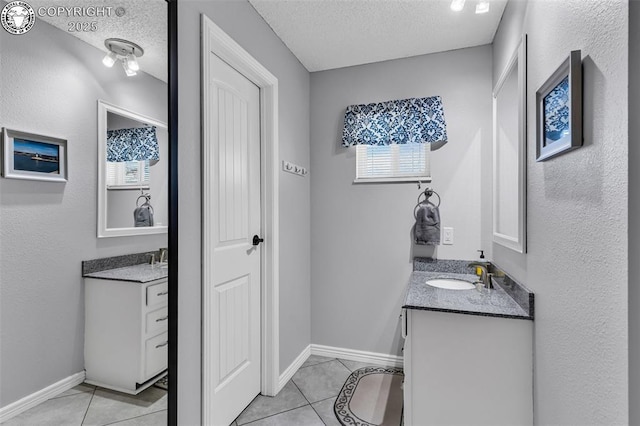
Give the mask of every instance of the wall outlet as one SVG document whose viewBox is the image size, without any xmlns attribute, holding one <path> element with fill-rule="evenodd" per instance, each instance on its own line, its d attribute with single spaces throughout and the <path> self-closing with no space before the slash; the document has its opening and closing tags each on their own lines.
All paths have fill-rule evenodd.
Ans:
<svg viewBox="0 0 640 426">
<path fill-rule="evenodd" d="M 443 245 L 453 245 L 454 243 L 454 228 L 450 227 L 444 227 L 443 230 Z"/>
</svg>

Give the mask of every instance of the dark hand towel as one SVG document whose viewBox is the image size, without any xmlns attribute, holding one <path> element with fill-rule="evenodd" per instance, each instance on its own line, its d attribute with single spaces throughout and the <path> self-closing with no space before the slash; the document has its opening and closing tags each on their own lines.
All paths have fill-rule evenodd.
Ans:
<svg viewBox="0 0 640 426">
<path fill-rule="evenodd" d="M 138 207 L 134 211 L 134 227 L 150 227 L 154 226 L 153 213 L 153 208 L 149 203 L 145 202 L 142 206 Z"/>
<path fill-rule="evenodd" d="M 421 245 L 440 245 L 440 216 L 438 207 L 430 203 L 423 202 L 418 205 L 416 213 L 416 223 L 414 229 L 414 235 L 415 243 Z"/>
</svg>

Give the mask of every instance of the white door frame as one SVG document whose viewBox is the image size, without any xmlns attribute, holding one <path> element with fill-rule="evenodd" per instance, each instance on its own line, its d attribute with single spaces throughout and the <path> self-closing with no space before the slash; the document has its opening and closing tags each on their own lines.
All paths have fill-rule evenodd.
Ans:
<svg viewBox="0 0 640 426">
<path fill-rule="evenodd" d="M 211 95 L 207 55 L 213 53 L 223 60 L 260 88 L 261 202 L 261 231 L 264 241 L 262 249 L 261 272 L 261 394 L 274 397 L 278 390 L 279 376 L 279 235 L 278 182 L 279 178 L 278 135 L 278 79 L 264 67 L 203 13 L 201 17 L 202 41 L 202 133 L 203 141 L 209 140 L 211 125 L 207 118 L 209 114 L 208 107 Z M 203 374 L 203 424 L 208 425 L 211 418 L 210 405 L 206 402 L 213 393 L 212 383 L 207 383 L 208 372 L 213 367 L 206 355 L 209 351 L 205 344 L 205 336 L 211 336 L 208 326 L 213 307 L 208 304 L 210 289 L 203 285 L 203 336 L 202 362 Z M 203 283 L 209 282 L 211 275 L 211 264 L 205 261 L 212 252 L 212 244 L 203 236 L 203 278 Z M 209 193 L 210 171 L 203 168 L 203 194 Z M 203 230 L 209 229 L 212 225 L 210 217 L 203 215 Z M 210 147 L 203 142 L 202 152 L 203 158 L 207 158 Z M 203 212 L 205 207 L 203 198 Z"/>
</svg>

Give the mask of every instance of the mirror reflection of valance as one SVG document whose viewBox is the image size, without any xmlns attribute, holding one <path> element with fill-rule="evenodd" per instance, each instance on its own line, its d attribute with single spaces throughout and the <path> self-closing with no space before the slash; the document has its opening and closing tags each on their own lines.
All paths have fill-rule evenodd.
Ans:
<svg viewBox="0 0 640 426">
<path fill-rule="evenodd" d="M 148 160 L 159 160 L 159 146 L 156 134 L 156 126 L 147 127 L 112 130 L 107 131 L 107 162 L 114 162 L 139 161 Z"/>
<path fill-rule="evenodd" d="M 345 113 L 342 146 L 348 146 L 360 144 L 373 145 L 382 145 L 416 143 L 432 143 L 431 149 L 435 150 L 447 143 L 447 134 L 443 106 L 440 96 L 417 98 L 348 106 Z"/>
</svg>

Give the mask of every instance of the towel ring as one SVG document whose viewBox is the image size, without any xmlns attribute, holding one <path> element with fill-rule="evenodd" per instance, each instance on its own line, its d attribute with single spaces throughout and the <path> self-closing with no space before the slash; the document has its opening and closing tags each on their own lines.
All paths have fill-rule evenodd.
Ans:
<svg viewBox="0 0 640 426">
<path fill-rule="evenodd" d="M 150 194 L 144 194 L 140 196 L 139 196 L 136 201 L 136 207 L 140 207 L 139 203 L 138 205 L 140 199 L 143 198 L 146 200 L 144 204 L 143 202 L 143 205 L 150 202 L 151 196 Z"/>
<path fill-rule="evenodd" d="M 437 192 L 429 188 L 427 188 L 424 192 L 420 193 L 417 200 L 419 206 L 422 202 L 427 202 L 432 195 L 435 194 L 438 198 L 438 203 L 437 205 L 433 204 L 437 207 L 439 207 L 441 203 L 441 198 Z M 420 198 L 423 194 L 426 198 L 422 201 L 420 201 Z"/>
</svg>

